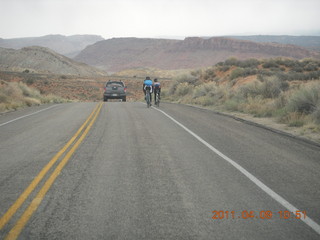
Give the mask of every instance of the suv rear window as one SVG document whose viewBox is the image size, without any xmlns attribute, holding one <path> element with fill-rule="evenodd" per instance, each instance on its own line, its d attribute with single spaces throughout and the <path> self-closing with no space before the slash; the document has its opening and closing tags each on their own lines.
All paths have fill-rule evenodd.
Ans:
<svg viewBox="0 0 320 240">
<path fill-rule="evenodd" d="M 115 85 L 119 85 L 123 87 L 124 87 L 124 83 L 119 81 L 110 81 L 108 82 L 107 82 L 106 86 Z"/>
</svg>

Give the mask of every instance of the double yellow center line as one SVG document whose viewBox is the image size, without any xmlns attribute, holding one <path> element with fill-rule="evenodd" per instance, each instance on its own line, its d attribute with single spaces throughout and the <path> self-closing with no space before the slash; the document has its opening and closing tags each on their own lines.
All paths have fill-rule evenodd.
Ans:
<svg viewBox="0 0 320 240">
<path fill-rule="evenodd" d="M 21 206 L 41 181 L 47 173 L 62 155 L 67 151 L 70 146 L 74 143 L 74 144 L 69 151 L 63 158 L 39 191 L 22 215 L 8 234 L 5 239 L 7 240 L 16 239 L 19 235 L 28 221 L 41 203 L 47 192 L 50 188 L 61 171 L 84 139 L 87 134 L 96 120 L 102 107 L 103 103 L 98 104 L 84 123 L 75 134 L 67 143 L 49 162 L 40 172 L 15 202 L 0 219 L 0 230 L 4 227 Z M 78 140 L 75 142 L 76 138 Z"/>
</svg>

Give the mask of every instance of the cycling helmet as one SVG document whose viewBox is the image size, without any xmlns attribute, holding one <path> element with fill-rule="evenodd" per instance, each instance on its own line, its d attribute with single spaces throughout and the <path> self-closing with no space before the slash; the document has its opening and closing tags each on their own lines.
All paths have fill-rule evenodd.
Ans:
<svg viewBox="0 0 320 240">
<path fill-rule="evenodd" d="M 150 77 L 149 78 L 147 75 L 146 80 L 151 80 Z"/>
<path fill-rule="evenodd" d="M 154 82 L 158 82 L 158 79 L 156 78 L 155 77 Z"/>
</svg>

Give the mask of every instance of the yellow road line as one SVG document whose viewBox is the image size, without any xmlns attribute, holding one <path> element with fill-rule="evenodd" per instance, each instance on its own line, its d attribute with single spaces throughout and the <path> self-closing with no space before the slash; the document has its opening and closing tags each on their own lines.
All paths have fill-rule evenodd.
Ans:
<svg viewBox="0 0 320 240">
<path fill-rule="evenodd" d="M 55 155 L 33 180 L 30 184 L 14 203 L 1 218 L 0 221 L 0 231 L 16 212 L 21 206 L 37 186 L 42 179 L 55 163 L 61 156 L 69 147 L 75 140 L 79 135 L 98 109 L 99 106 L 98 103 L 92 112 L 84 123 L 75 134 L 59 152 Z"/>
<path fill-rule="evenodd" d="M 26 224 L 38 207 L 42 201 L 48 191 L 61 171 L 69 160 L 75 151 L 79 146 L 86 136 L 94 123 L 100 111 L 103 104 L 104 103 L 101 103 L 93 118 L 83 133 L 74 145 L 61 161 L 40 190 L 28 207 L 16 223 L 15 225 L 10 231 L 6 237 L 5 240 L 12 240 L 17 238 L 23 229 Z"/>
</svg>

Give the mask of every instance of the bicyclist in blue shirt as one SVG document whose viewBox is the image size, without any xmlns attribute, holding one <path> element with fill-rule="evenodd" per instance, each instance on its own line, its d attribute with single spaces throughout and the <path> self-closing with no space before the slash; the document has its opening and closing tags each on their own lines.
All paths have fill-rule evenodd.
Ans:
<svg viewBox="0 0 320 240">
<path fill-rule="evenodd" d="M 151 79 L 149 78 L 151 77 L 146 77 L 145 81 L 144 79 L 143 87 L 143 91 L 146 97 L 146 93 L 150 94 L 150 100 L 152 99 L 151 96 L 153 95 L 151 95 L 153 91 L 153 83 Z"/>
</svg>

